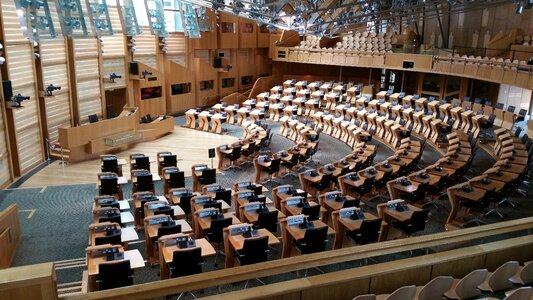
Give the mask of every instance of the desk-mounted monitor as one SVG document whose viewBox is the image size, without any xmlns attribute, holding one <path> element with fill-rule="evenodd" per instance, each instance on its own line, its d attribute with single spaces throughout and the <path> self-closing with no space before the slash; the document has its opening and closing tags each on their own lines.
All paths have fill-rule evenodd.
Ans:
<svg viewBox="0 0 533 300">
<path fill-rule="evenodd" d="M 94 123 L 98 122 L 98 116 L 95 114 L 90 115 L 88 117 L 89 123 Z"/>
</svg>

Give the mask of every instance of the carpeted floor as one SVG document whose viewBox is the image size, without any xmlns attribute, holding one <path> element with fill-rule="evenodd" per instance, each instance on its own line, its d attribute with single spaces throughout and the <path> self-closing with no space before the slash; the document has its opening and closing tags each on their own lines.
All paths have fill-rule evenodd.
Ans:
<svg viewBox="0 0 533 300">
<path fill-rule="evenodd" d="M 91 222 L 91 207 L 93 199 L 97 192 L 95 184 L 84 184 L 86 185 L 51 186 L 44 189 L 37 188 L 25 189 L 14 188 L 0 191 L 0 211 L 15 202 L 21 211 L 21 222 L 23 239 L 12 266 L 25 265 L 52 261 L 57 262 L 58 283 L 62 286 L 67 286 L 73 282 L 80 281 L 82 272 L 85 268 L 85 249 L 88 244 L 88 227 Z M 314 158 L 321 165 L 338 160 L 352 152 L 349 146 L 323 133 L 320 138 L 320 148 Z M 430 221 L 423 234 L 442 232 L 450 208 L 446 197 L 439 202 L 445 206 L 438 211 L 432 209 Z M 217 182 L 226 187 L 231 187 L 236 181 L 253 180 L 254 172 L 252 165 L 241 170 L 225 172 L 217 176 Z M 519 209 L 503 208 L 509 220 L 533 215 L 533 199 L 515 199 L 522 204 Z M 274 133 L 270 151 L 274 152 L 291 147 L 295 143 L 279 135 L 279 124 L 265 120 Z M 479 150 L 474 161 L 473 174 L 480 174 L 494 164 L 494 159 L 483 150 Z M 135 271 L 135 283 L 140 283 L 158 280 L 158 267 L 145 267 Z M 426 147 L 423 156 L 423 166 L 434 162 L 442 156 L 434 148 Z M 380 161 L 393 154 L 392 149 L 375 141 L 370 142 L 380 146 L 375 161 Z M 320 268 L 326 272 L 358 266 L 361 262 L 348 262 Z M 204 295 L 242 288 L 245 283 L 204 290 Z M 225 134 L 242 137 L 242 128 L 224 123 Z M 297 274 L 289 273 L 264 279 L 267 283 L 282 281 L 295 278 Z M 139 232 L 140 242 L 131 244 L 130 249 L 137 249 L 145 255 L 144 232 Z M 212 258 L 208 258 L 204 265 L 204 272 L 215 269 Z M 408 256 L 410 254 L 400 254 L 392 256 L 379 258 L 378 261 L 390 260 Z M 296 177 L 287 177 L 284 182 L 298 186 L 300 185 Z M 124 187 L 124 197 L 131 198 L 131 182 Z M 280 257 L 282 251 L 271 251 L 268 259 L 275 259 Z M 372 213 L 376 213 L 374 202 L 369 202 L 365 209 Z M 156 194 L 162 194 L 162 182 L 156 184 Z M 177 125 L 183 125 L 185 121 L 184 117 L 175 118 Z M 192 187 L 191 178 L 186 178 L 186 186 Z M 496 222 L 500 219 L 487 219 L 486 222 Z M 266 187 L 270 190 L 274 185 L 268 183 Z M 314 275 L 317 271 L 309 270 L 309 275 Z M 266 195 L 271 196 L 269 191 Z M 220 269 L 223 264 L 219 264 Z M 252 282 L 252 286 L 257 284 Z"/>
</svg>

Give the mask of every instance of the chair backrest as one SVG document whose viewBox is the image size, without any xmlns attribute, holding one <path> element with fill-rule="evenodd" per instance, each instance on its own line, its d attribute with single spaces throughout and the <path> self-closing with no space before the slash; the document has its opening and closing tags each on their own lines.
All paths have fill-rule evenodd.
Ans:
<svg viewBox="0 0 533 300">
<path fill-rule="evenodd" d="M 95 237 L 95 245 L 102 245 L 106 244 L 117 245 L 121 245 L 121 234 L 120 232 L 118 233 L 107 236 L 101 236 Z"/>
<path fill-rule="evenodd" d="M 137 175 L 137 181 L 136 183 L 137 191 L 148 191 L 153 190 L 153 181 L 152 174 L 148 173 L 149 174 L 143 174 Z"/>
<path fill-rule="evenodd" d="M 303 250 L 301 254 L 306 254 L 318 252 L 325 251 L 327 240 L 327 233 L 328 227 L 324 225 L 323 227 L 311 228 L 306 229 L 303 241 L 306 245 Z"/>
<path fill-rule="evenodd" d="M 158 238 L 163 236 L 168 235 L 179 233 L 181 233 L 182 229 L 181 224 L 175 224 L 177 225 L 163 226 L 159 227 L 157 231 L 157 236 Z"/>
<path fill-rule="evenodd" d="M 176 172 L 170 172 L 169 174 L 168 187 L 172 189 L 173 188 L 180 188 L 185 187 L 185 179 L 184 172 L 182 171 L 178 171 Z"/>
<path fill-rule="evenodd" d="M 231 225 L 232 223 L 232 218 L 227 218 L 223 219 L 217 219 L 211 220 L 211 226 L 208 233 L 207 232 L 207 236 L 210 242 L 219 243 L 223 242 L 223 229 Z"/>
<path fill-rule="evenodd" d="M 414 299 L 414 297 L 416 293 L 416 288 L 415 284 L 410 286 L 404 286 L 399 288 L 384 299 L 388 300 L 405 300 Z"/>
<path fill-rule="evenodd" d="M 217 201 L 210 201 L 212 202 L 208 202 L 204 204 L 203 208 L 215 208 L 219 210 L 219 212 L 222 208 L 222 203 Z"/>
<path fill-rule="evenodd" d="M 280 170 L 280 166 L 281 160 L 279 159 L 272 159 L 271 162 L 268 173 L 272 174 L 278 172 Z"/>
<path fill-rule="evenodd" d="M 118 173 L 118 160 L 115 158 L 105 158 L 102 160 L 102 164 L 101 171 L 104 172 L 111 172 Z"/>
<path fill-rule="evenodd" d="M 232 150 L 230 157 L 230 160 L 238 160 L 236 159 L 240 158 L 242 150 L 242 146 L 235 146 L 237 147 L 233 147 Z"/>
<path fill-rule="evenodd" d="M 197 247 L 191 248 L 177 250 L 173 252 L 173 259 L 171 264 L 173 268 L 171 276 L 172 278 L 191 275 L 202 273 L 202 268 L 201 261 L 202 263 L 201 251 L 201 247 Z"/>
<path fill-rule="evenodd" d="M 100 217 L 99 219 L 99 223 L 110 222 L 114 223 L 118 223 L 118 224 L 122 225 L 121 221 L 121 217 L 120 214 L 116 215 L 107 217 Z"/>
<path fill-rule="evenodd" d="M 278 210 L 272 210 L 274 211 L 264 212 L 260 212 L 258 215 L 257 225 L 259 228 L 263 228 L 273 233 L 278 231 L 277 230 L 278 214 Z"/>
<path fill-rule="evenodd" d="M 453 283 L 453 277 L 449 276 L 438 276 L 426 284 L 420 291 L 418 295 L 418 300 L 426 300 L 441 299 L 444 293 L 446 293 L 451 287 Z"/>
<path fill-rule="evenodd" d="M 172 207 L 168 206 L 163 206 L 165 207 L 160 207 L 154 210 L 153 209 L 153 214 L 156 215 L 166 215 L 172 218 L 174 218 L 174 210 Z"/>
<path fill-rule="evenodd" d="M 376 295 L 374 294 L 368 294 L 366 295 L 361 295 L 357 296 L 351 300 L 374 300 L 376 299 Z"/>
<path fill-rule="evenodd" d="M 361 199 L 359 198 L 355 198 L 357 199 L 353 199 L 345 200 L 343 204 L 343 208 L 355 207 L 359 207 Z"/>
<path fill-rule="evenodd" d="M 510 288 L 512 287 L 512 283 L 508 279 L 517 273 L 520 265 L 517 261 L 509 261 L 502 265 L 489 275 L 489 281 L 488 279 L 489 285 L 493 291 L 498 291 Z"/>
<path fill-rule="evenodd" d="M 99 290 L 103 290 L 126 286 L 132 285 L 133 281 L 131 277 L 133 274 L 129 260 L 122 260 L 116 262 L 102 263 L 98 265 L 98 270 L 97 281 L 99 282 L 98 286 Z"/>
<path fill-rule="evenodd" d="M 150 171 L 150 163 L 149 158 L 148 156 L 144 156 L 142 157 L 137 157 L 135 158 L 134 169 L 141 169 Z"/>
<path fill-rule="evenodd" d="M 104 195 L 112 195 L 117 193 L 118 191 L 118 177 L 102 177 L 100 181 L 101 184 L 100 189 L 100 193 Z"/>
<path fill-rule="evenodd" d="M 357 244 L 362 245 L 377 242 L 380 234 L 381 228 L 382 219 L 380 218 L 373 220 L 363 220 L 359 231 L 360 235 L 357 237 L 356 242 Z"/>
<path fill-rule="evenodd" d="M 176 167 L 177 165 L 177 156 L 174 154 L 170 155 L 164 155 L 163 157 L 162 166 L 165 167 Z"/>
<path fill-rule="evenodd" d="M 428 219 L 429 211 L 428 209 L 422 209 L 424 210 L 415 211 L 412 215 L 410 221 L 411 229 L 412 233 L 420 231 L 424 231 L 426 223 Z"/>
<path fill-rule="evenodd" d="M 229 190 L 217 191 L 215 194 L 214 200 L 222 200 L 228 204 L 229 205 L 231 205 L 232 194 L 232 190 L 228 189 Z"/>
<path fill-rule="evenodd" d="M 461 299 L 465 299 L 475 297 L 480 295 L 481 291 L 476 287 L 484 281 L 488 273 L 487 269 L 479 269 L 473 271 L 464 277 L 460 280 L 456 287 L 456 292 L 457 296 Z"/>
<path fill-rule="evenodd" d="M 505 300 L 515 300 L 530 299 L 533 295 L 533 288 L 531 287 L 521 287 L 509 293 L 504 299 Z"/>
<path fill-rule="evenodd" d="M 267 260 L 268 250 L 268 237 L 267 235 L 255 238 L 245 238 L 242 252 L 244 256 L 240 259 L 241 265 L 245 265 L 268 261 Z"/>
<path fill-rule="evenodd" d="M 319 205 L 315 205 L 311 206 L 304 206 L 301 213 L 307 216 L 309 221 L 318 220 L 319 218 L 320 210 L 321 206 Z"/>
<path fill-rule="evenodd" d="M 199 181 L 204 185 L 216 183 L 216 169 L 213 168 L 210 168 L 202 170 L 202 174 L 200 179 L 199 177 Z"/>
<path fill-rule="evenodd" d="M 524 284 L 528 284 L 533 283 L 533 261 L 529 261 L 531 262 L 526 262 L 520 272 L 520 278 Z"/>
</svg>

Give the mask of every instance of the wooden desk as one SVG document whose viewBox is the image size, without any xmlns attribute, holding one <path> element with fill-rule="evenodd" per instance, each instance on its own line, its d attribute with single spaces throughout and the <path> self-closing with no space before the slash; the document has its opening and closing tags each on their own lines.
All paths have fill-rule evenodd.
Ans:
<svg viewBox="0 0 533 300">
<path fill-rule="evenodd" d="M 159 216 L 155 216 L 150 218 L 145 218 L 144 224 L 147 261 L 152 263 L 157 261 L 157 254 L 155 251 L 154 244 L 158 236 L 158 229 L 161 227 L 161 223 L 156 224 L 149 224 L 149 220 L 154 217 L 156 218 Z M 176 225 L 181 225 L 181 233 L 192 233 L 192 229 L 190 225 L 184 220 L 175 220 Z M 166 221 L 172 221 L 169 217 Z"/>
<path fill-rule="evenodd" d="M 192 211 L 193 212 L 204 208 L 205 203 L 195 203 L 194 200 L 194 196 L 191 200 L 191 207 L 193 208 Z M 226 213 L 231 208 L 225 201 L 221 200 L 216 200 L 217 203 L 221 203 L 222 206 L 221 207 L 223 213 Z"/>
<path fill-rule="evenodd" d="M 356 231 L 360 230 L 363 220 L 354 220 L 348 217 L 346 218 L 340 218 L 338 211 L 335 211 L 332 216 L 333 218 L 333 222 L 336 233 L 334 242 L 333 249 L 337 249 L 342 248 L 344 241 L 345 231 Z M 386 238 L 388 231 L 388 224 L 382 220 L 381 229 L 381 233 L 378 241 L 382 241 L 385 236 Z M 365 220 L 374 220 L 378 218 L 372 214 L 364 211 Z"/>
<path fill-rule="evenodd" d="M 502 190 L 505 185 L 505 182 L 500 181 L 496 180 L 490 180 L 490 183 L 486 184 L 485 184 L 480 180 L 478 181 L 470 181 L 470 185 L 475 188 L 482 189 L 488 191 L 493 191 L 498 192 Z"/>
<path fill-rule="evenodd" d="M 206 217 L 200 218 L 198 215 L 198 210 L 194 215 L 194 230 L 197 238 L 202 238 L 204 237 L 204 233 L 205 231 L 210 229 L 211 225 L 211 217 Z M 224 218 L 232 218 L 232 224 L 238 224 L 242 222 L 232 213 L 229 213 L 229 212 L 224 214 Z"/>
<path fill-rule="evenodd" d="M 282 201 L 282 211 L 286 210 L 285 211 L 285 213 L 288 215 L 298 215 L 302 213 L 303 207 L 299 207 L 296 205 L 286 205 L 286 200 L 284 201 Z M 313 201 L 308 201 L 310 207 L 318 206 L 319 204 Z M 322 214 L 326 211 L 322 206 L 320 209 L 320 213 L 322 213 Z"/>
<path fill-rule="evenodd" d="M 128 248 L 128 243 L 134 241 L 139 240 L 139 237 L 134 227 L 126 227 L 124 228 L 119 228 L 121 232 L 121 241 L 124 245 L 124 249 L 127 250 Z M 106 231 L 99 232 L 95 232 L 95 231 L 90 229 L 89 238 L 89 245 L 91 246 L 95 246 L 95 243 L 96 237 L 102 237 L 106 236 Z M 105 223 L 101 223 L 97 224 L 100 225 L 104 226 Z M 109 223 L 112 224 L 114 223 Z"/>
<path fill-rule="evenodd" d="M 480 188 L 472 187 L 473 190 L 471 192 L 467 192 L 462 188 L 460 188 L 456 190 L 455 191 L 456 196 L 460 198 L 472 201 L 480 201 L 483 197 L 485 194 L 486 190 Z"/>
<path fill-rule="evenodd" d="M 488 178 L 492 180 L 496 180 L 505 182 L 506 183 L 510 182 L 518 178 L 518 174 L 514 173 L 506 172 L 502 171 L 500 176 L 496 173 L 492 173 L 486 176 Z"/>
<path fill-rule="evenodd" d="M 457 160 L 451 159 L 451 161 L 447 161 L 443 159 L 438 160 L 440 161 L 436 161 L 443 167 L 456 170 L 461 168 L 465 166 L 466 162 L 461 161 Z"/>
<path fill-rule="evenodd" d="M 235 260 L 234 255 L 234 251 L 239 251 L 243 249 L 245 238 L 242 234 L 230 235 L 229 230 L 225 227 L 224 234 L 225 260 L 225 268 L 230 268 L 234 266 Z M 265 229 L 257 229 L 257 235 L 250 238 L 255 238 L 264 236 L 268 236 L 268 244 L 272 246 L 280 243 L 279 239 L 272 234 L 272 233 Z"/>
<path fill-rule="evenodd" d="M 98 256 L 92 257 L 90 249 L 100 249 L 113 248 L 109 245 L 102 245 L 100 246 L 95 246 L 87 248 L 86 252 L 86 262 L 88 271 L 89 291 L 95 291 L 97 286 L 96 281 L 97 276 L 99 273 L 99 265 L 108 262 L 105 256 Z M 129 260 L 131 269 L 141 268 L 145 266 L 144 260 L 141 254 L 138 249 L 123 251 L 121 246 L 118 251 L 124 253 L 124 260 Z M 123 260 L 114 260 L 109 262 L 117 262 Z"/>
<path fill-rule="evenodd" d="M 411 184 L 407 186 L 397 182 L 398 179 L 392 182 L 388 182 L 387 184 L 390 188 L 391 196 L 390 194 L 390 199 L 396 199 L 401 198 L 401 194 L 399 193 L 405 193 L 410 194 L 414 193 L 418 189 L 419 183 L 414 182 L 410 181 Z"/>
<path fill-rule="evenodd" d="M 401 212 L 397 210 L 394 208 L 389 208 L 387 207 L 387 203 L 380 203 L 382 204 L 378 204 L 379 210 L 378 208 L 378 212 L 382 218 L 382 219 L 388 223 L 392 223 L 391 221 L 405 222 L 410 220 L 411 216 L 414 211 L 418 211 L 422 209 L 410 204 L 406 204 L 409 209 L 409 210 Z"/>
<path fill-rule="evenodd" d="M 326 196 L 322 198 L 321 204 L 323 208 L 325 211 L 322 215 L 322 220 L 325 224 L 329 224 L 329 217 L 333 211 L 341 210 L 340 209 L 344 207 L 344 202 L 347 200 L 353 200 L 357 199 L 349 195 L 347 195 L 343 196 L 339 194 L 341 197 L 342 201 L 338 201 L 334 198 L 329 200 L 327 196 Z M 360 207 L 362 203 L 358 206 L 359 207 Z"/>
<path fill-rule="evenodd" d="M 281 221 L 282 227 L 282 233 L 283 243 L 282 258 L 290 257 L 291 255 L 292 244 L 293 240 L 302 240 L 305 235 L 306 229 L 302 229 L 297 225 L 288 226 L 286 219 Z M 335 230 L 319 220 L 311 221 L 309 222 L 312 223 L 315 229 L 320 227 L 327 226 L 328 230 L 327 235 L 330 236 L 335 236 L 336 234 Z"/>
<path fill-rule="evenodd" d="M 172 263 L 173 259 L 173 252 L 182 250 L 181 249 L 178 243 L 171 243 L 166 245 L 165 241 L 179 237 L 184 236 L 183 234 L 176 234 L 172 235 L 169 235 L 162 237 L 158 240 L 160 252 L 159 253 L 160 277 L 161 280 L 168 279 L 170 278 L 170 274 L 168 264 Z M 202 239 L 195 239 L 195 246 L 201 248 L 201 257 L 207 257 L 216 255 L 216 251 L 212 245 L 205 239 L 201 238 Z"/>
<path fill-rule="evenodd" d="M 256 210 L 246 210 L 241 205 L 241 210 L 242 210 L 240 214 L 242 218 L 241 220 L 244 222 L 255 224 L 258 220 L 259 215 Z M 280 211 L 276 208 L 271 206 L 267 206 L 267 207 L 270 212 L 274 211 L 278 211 L 278 221 L 285 218 L 287 216 Z"/>
<path fill-rule="evenodd" d="M 426 183 L 430 186 L 436 186 L 439 182 L 441 178 L 442 177 L 437 175 L 426 173 L 428 177 L 429 178 L 421 178 L 419 174 L 413 175 L 408 176 L 408 179 L 419 184 L 423 184 Z"/>
</svg>

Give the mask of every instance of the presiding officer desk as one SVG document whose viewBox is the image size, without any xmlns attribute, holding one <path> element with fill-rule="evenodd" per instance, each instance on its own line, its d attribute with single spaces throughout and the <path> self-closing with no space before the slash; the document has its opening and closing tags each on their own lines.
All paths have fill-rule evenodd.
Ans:
<svg viewBox="0 0 533 300">
<path fill-rule="evenodd" d="M 135 143 L 153 140 L 158 138 L 174 129 L 174 122 L 172 117 L 168 116 L 163 116 L 156 119 L 153 122 L 144 124 L 139 123 L 140 116 L 136 107 L 125 107 L 118 117 L 104 120 L 75 127 L 66 127 L 58 128 L 59 138 L 59 145 L 64 149 L 69 149 L 69 162 L 81 161 L 99 157 L 100 154 L 123 150 Z"/>
</svg>

